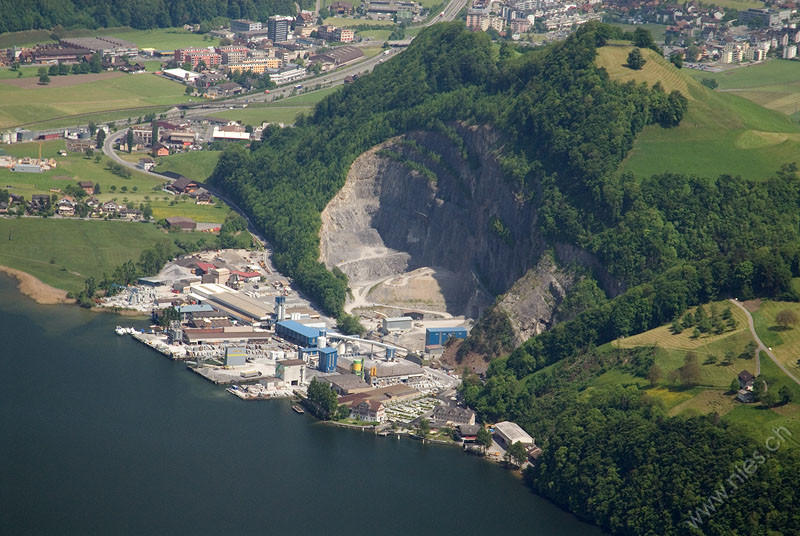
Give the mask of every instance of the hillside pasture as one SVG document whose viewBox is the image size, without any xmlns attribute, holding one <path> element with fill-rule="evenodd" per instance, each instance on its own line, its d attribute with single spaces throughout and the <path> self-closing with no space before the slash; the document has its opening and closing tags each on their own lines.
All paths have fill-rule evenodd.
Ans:
<svg viewBox="0 0 800 536">
<path fill-rule="evenodd" d="M 687 78 L 680 71 L 654 51 L 647 49 L 640 49 L 644 57 L 647 61 L 641 70 L 634 70 L 627 67 L 627 58 L 634 46 L 604 46 L 599 49 L 596 64 L 607 71 L 611 79 L 623 83 L 633 80 L 638 83 L 646 82 L 650 87 L 659 81 L 667 93 L 676 89 L 689 99 L 694 98 L 689 94 Z"/>
<path fill-rule="evenodd" d="M 771 346 L 773 354 L 793 375 L 800 378 L 800 328 L 800 324 L 784 329 L 778 325 L 775 319 L 779 311 L 788 310 L 794 312 L 800 319 L 800 304 L 791 302 L 764 301 L 753 314 L 755 328 L 759 336 L 765 344 Z"/>
<path fill-rule="evenodd" d="M 126 75 L 119 73 L 102 73 L 98 74 L 57 76 L 51 77 L 51 85 L 39 87 L 34 79 L 8 79 L 0 83 L 0 128 L 5 128 L 43 122 L 48 120 L 85 114 L 139 107 L 165 106 L 189 101 L 182 85 L 151 74 Z"/>
<path fill-rule="evenodd" d="M 104 273 L 110 273 L 117 266 L 129 260 L 136 259 L 142 251 L 160 239 L 170 239 L 168 235 L 151 224 L 116 221 L 93 221 L 54 219 L 23 218 L 19 219 L 0 219 L 0 264 L 24 271 L 55 287 L 74 292 L 83 288 L 84 280 L 89 277 L 102 278 Z"/>
</svg>

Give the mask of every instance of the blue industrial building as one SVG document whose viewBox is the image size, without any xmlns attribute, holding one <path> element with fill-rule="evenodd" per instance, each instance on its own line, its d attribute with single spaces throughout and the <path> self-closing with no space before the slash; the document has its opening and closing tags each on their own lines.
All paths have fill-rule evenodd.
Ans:
<svg viewBox="0 0 800 536">
<path fill-rule="evenodd" d="M 426 346 L 444 345 L 449 338 L 454 337 L 452 338 L 465 339 L 467 336 L 467 330 L 463 327 L 444 327 L 442 328 L 427 328 L 426 333 L 425 342 Z"/>
<path fill-rule="evenodd" d="M 319 348 L 319 356 L 318 371 L 329 373 L 336 372 L 338 355 L 336 348 L 328 347 Z"/>
<path fill-rule="evenodd" d="M 289 341 L 302 347 L 313 347 L 317 345 L 317 339 L 322 333 L 320 329 L 307 326 L 292 320 L 278 321 L 275 326 L 275 334 Z"/>
</svg>

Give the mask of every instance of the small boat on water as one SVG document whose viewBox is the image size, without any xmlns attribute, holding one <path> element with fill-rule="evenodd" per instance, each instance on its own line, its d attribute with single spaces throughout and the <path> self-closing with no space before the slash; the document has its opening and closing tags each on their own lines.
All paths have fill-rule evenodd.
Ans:
<svg viewBox="0 0 800 536">
<path fill-rule="evenodd" d="M 124 334 L 125 333 L 125 329 L 124 328 L 120 326 L 116 326 L 115 331 L 116 334 L 120 336 Z"/>
<path fill-rule="evenodd" d="M 304 414 L 305 412 L 305 411 L 301 406 L 297 405 L 291 405 L 292 409 L 299 414 Z"/>
</svg>

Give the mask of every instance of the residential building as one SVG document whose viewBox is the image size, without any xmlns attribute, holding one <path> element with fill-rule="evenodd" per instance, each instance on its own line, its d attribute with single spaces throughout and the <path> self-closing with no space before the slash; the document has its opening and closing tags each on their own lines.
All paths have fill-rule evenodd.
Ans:
<svg viewBox="0 0 800 536">
<path fill-rule="evenodd" d="M 797 46 L 795 45 L 788 45 L 783 48 L 783 56 L 782 54 L 783 59 L 792 59 L 796 57 L 797 55 Z"/>
<path fill-rule="evenodd" d="M 153 155 L 158 156 L 166 156 L 170 155 L 169 150 L 166 146 L 158 142 L 152 144 Z"/>
<path fill-rule="evenodd" d="M 377 400 L 372 400 L 368 399 L 362 401 L 351 408 L 351 414 L 352 418 L 367 422 L 376 422 L 383 423 L 386 419 L 385 407 L 383 403 Z"/>
<path fill-rule="evenodd" d="M 476 442 L 478 433 L 481 427 L 480 425 L 459 424 L 456 427 L 458 434 L 462 441 L 467 442 Z"/>
<path fill-rule="evenodd" d="M 221 56 L 223 64 L 236 63 L 244 60 L 247 56 L 250 50 L 248 47 L 239 45 L 220 46 L 216 50 Z"/>
<path fill-rule="evenodd" d="M 178 194 L 190 194 L 195 191 L 199 188 L 199 184 L 197 182 L 185 177 L 181 177 L 166 186 L 166 188 Z"/>
<path fill-rule="evenodd" d="M 354 11 L 353 3 L 342 1 L 337 0 L 329 6 L 331 13 L 342 15 L 351 15 Z"/>
<path fill-rule="evenodd" d="M 79 180 L 78 185 L 87 195 L 94 195 L 95 191 L 95 189 L 94 184 L 90 181 L 80 181 Z"/>
<path fill-rule="evenodd" d="M 241 32 L 248 32 L 261 30 L 263 26 L 261 22 L 256 21 L 252 21 L 244 19 L 237 19 L 235 20 L 231 20 L 230 27 L 231 31 L 238 33 Z"/>
<path fill-rule="evenodd" d="M 77 206 L 75 202 L 69 198 L 66 197 L 59 200 L 56 205 L 56 211 L 59 215 L 64 216 L 74 216 L 76 207 Z"/>
<path fill-rule="evenodd" d="M 285 16 L 276 16 L 278 15 L 269 17 L 267 25 L 267 36 L 273 43 L 287 41 L 289 31 L 293 18 Z"/>
<path fill-rule="evenodd" d="M 330 25 L 323 25 L 318 28 L 317 32 L 318 38 L 330 41 L 336 41 L 346 43 L 352 42 L 354 39 L 354 33 L 352 29 L 340 28 Z"/>
<path fill-rule="evenodd" d="M 222 61 L 222 56 L 212 47 L 206 48 L 197 48 L 175 49 L 175 60 L 180 64 L 188 63 L 191 64 L 192 68 L 196 68 L 201 61 L 207 66 L 219 65 Z"/>
<path fill-rule="evenodd" d="M 432 416 L 434 421 L 447 425 L 457 425 L 461 424 L 466 425 L 475 425 L 475 412 L 467 408 L 463 408 L 456 406 L 451 406 L 447 404 L 440 404 L 434 408 Z"/>
<path fill-rule="evenodd" d="M 227 80 L 227 77 L 221 73 L 214 72 L 210 73 L 206 73 L 200 76 L 196 81 L 196 86 L 199 88 L 207 88 Z"/>
<path fill-rule="evenodd" d="M 245 59 L 237 63 L 232 63 L 226 66 L 230 71 L 237 72 L 243 72 L 250 71 L 256 74 L 262 74 L 271 70 L 277 70 L 281 68 L 283 64 L 281 59 L 274 57 L 266 57 L 262 58 L 251 58 Z"/>
<path fill-rule="evenodd" d="M 155 163 L 153 159 L 148 157 L 144 157 L 146 158 L 140 158 L 139 161 L 139 167 L 145 170 L 146 171 L 152 171 L 155 167 Z"/>
</svg>

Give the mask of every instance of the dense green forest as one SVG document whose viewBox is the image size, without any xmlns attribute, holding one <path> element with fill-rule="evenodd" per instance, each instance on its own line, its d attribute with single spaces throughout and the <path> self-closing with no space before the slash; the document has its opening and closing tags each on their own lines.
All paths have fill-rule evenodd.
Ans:
<svg viewBox="0 0 800 536">
<path fill-rule="evenodd" d="M 0 0 L 0 33 L 36 29 L 49 29 L 58 25 L 67 28 L 89 28 L 125 26 L 141 29 L 181 26 L 185 24 L 210 21 L 216 17 L 234 18 L 246 18 L 263 21 L 275 14 L 287 15 L 296 13 L 295 2 L 290 0 L 130 0 L 123 2 L 114 2 L 110 0 Z M 314 5 L 308 0 L 300 0 L 300 5 L 307 8 Z"/>
<path fill-rule="evenodd" d="M 800 460 L 785 441 L 793 438 L 791 430 L 765 430 L 762 441 L 755 441 L 735 424 L 721 423 L 716 416 L 683 418 L 667 416 L 663 403 L 632 386 L 588 387 L 591 381 L 613 367 L 644 378 L 654 359 L 654 348 L 625 350 L 587 349 L 518 381 L 514 375 L 495 372 L 488 381 L 492 389 L 486 389 L 477 377 L 467 377 L 461 388 L 466 400 L 489 418 L 511 418 L 528 430 L 545 449 L 540 459 L 524 473 L 526 482 L 538 493 L 615 534 L 692 534 L 737 535 L 798 534 L 800 515 L 796 505 L 800 499 L 795 483 L 800 477 Z"/>
</svg>

